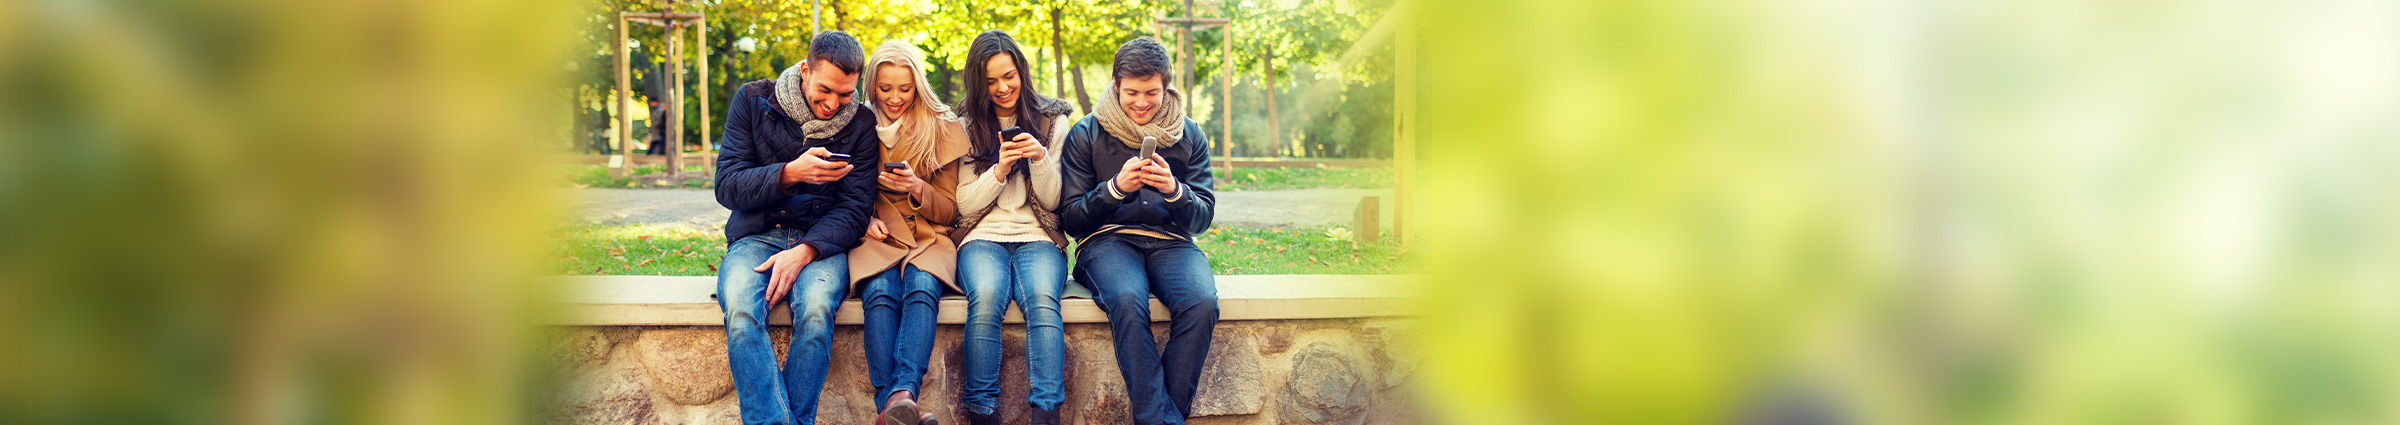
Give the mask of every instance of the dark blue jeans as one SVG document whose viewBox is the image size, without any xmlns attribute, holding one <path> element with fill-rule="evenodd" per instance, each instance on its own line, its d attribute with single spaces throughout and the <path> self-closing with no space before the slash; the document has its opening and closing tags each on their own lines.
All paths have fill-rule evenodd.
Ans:
<svg viewBox="0 0 2400 425">
<path fill-rule="evenodd" d="M 771 256 L 796 245 L 802 232 L 791 229 L 779 229 L 745 237 L 731 244 L 719 267 L 718 301 L 725 318 L 729 363 L 736 390 L 743 424 L 813 424 L 819 394 L 826 377 L 836 312 L 848 288 L 847 256 L 839 254 L 815 260 L 802 269 L 786 302 L 791 305 L 793 329 L 786 358 L 779 369 L 768 330 L 766 292 L 769 274 L 751 271 Z"/>
<path fill-rule="evenodd" d="M 1003 362 L 1002 321 L 1008 305 L 1013 299 L 1024 318 L 1026 332 L 1025 357 L 1029 385 L 1028 404 L 1037 409 L 1056 410 L 1063 401 L 1064 338 L 1059 302 L 1067 278 L 1064 253 L 1053 242 L 997 242 L 977 240 L 961 245 L 958 258 L 958 278 L 969 300 L 963 347 L 965 358 L 961 402 L 977 413 L 994 414 L 1001 390 L 998 384 Z"/>
<path fill-rule="evenodd" d="M 1219 313 L 1212 271 L 1203 252 L 1190 242 L 1131 235 L 1110 234 L 1086 240 L 1079 250 L 1076 272 L 1093 290 L 1096 303 L 1108 315 L 1118 365 L 1125 381 L 1131 419 L 1140 425 L 1182 424 L 1189 413 Z M 1150 332 L 1150 298 L 1154 295 L 1170 312 L 1170 331 L 1162 352 Z"/>
<path fill-rule="evenodd" d="M 935 335 L 935 324 L 938 299 L 942 286 L 937 278 L 910 265 L 902 265 L 877 274 L 863 282 L 861 293 L 864 321 L 863 345 L 870 375 L 870 382 L 877 394 L 875 401 L 878 412 L 886 407 L 885 403 L 893 393 L 904 390 L 917 393 L 930 358 Z"/>
</svg>

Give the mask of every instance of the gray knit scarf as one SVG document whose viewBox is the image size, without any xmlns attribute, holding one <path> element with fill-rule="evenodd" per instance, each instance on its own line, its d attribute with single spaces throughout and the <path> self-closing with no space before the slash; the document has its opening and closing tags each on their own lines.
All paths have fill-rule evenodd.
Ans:
<svg viewBox="0 0 2400 425">
<path fill-rule="evenodd" d="M 1179 92 L 1172 87 L 1163 88 L 1162 100 L 1149 124 L 1135 124 L 1115 99 L 1097 104 L 1093 113 L 1105 131 L 1130 147 L 1138 149 L 1144 136 L 1157 137 L 1162 146 L 1172 146 L 1183 137 L 1184 121 Z M 1112 84 L 1109 93 L 1116 93 L 1117 89 Z"/>
<path fill-rule="evenodd" d="M 832 137 L 849 124 L 860 108 L 844 105 L 834 118 L 818 120 L 808 106 L 804 91 L 803 76 L 803 63 L 785 68 L 778 77 L 775 85 L 776 95 L 781 110 L 801 123 L 804 136 L 813 139 L 827 139 Z"/>
</svg>

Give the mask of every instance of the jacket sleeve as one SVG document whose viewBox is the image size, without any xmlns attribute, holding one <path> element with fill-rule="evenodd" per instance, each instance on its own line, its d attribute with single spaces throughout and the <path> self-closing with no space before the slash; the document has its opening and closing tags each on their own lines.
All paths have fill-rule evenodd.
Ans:
<svg viewBox="0 0 2400 425">
<path fill-rule="evenodd" d="M 851 131 L 840 145 L 847 149 L 834 151 L 851 155 L 852 170 L 839 180 L 822 186 L 820 194 L 831 198 L 834 204 L 823 216 L 817 219 L 800 241 L 815 248 L 817 259 L 843 253 L 859 245 L 872 210 L 873 198 L 877 192 L 875 175 L 881 159 L 874 133 L 870 131 Z"/>
<path fill-rule="evenodd" d="M 1096 139 L 1095 134 L 1100 131 L 1098 127 L 1078 124 L 1067 134 L 1060 150 L 1061 202 L 1058 208 L 1061 230 L 1070 236 L 1081 238 L 1095 231 L 1113 215 L 1122 201 L 1111 196 L 1108 190 L 1102 187 L 1116 168 L 1111 166 L 1109 176 L 1097 176 L 1090 158 L 1091 144 Z"/>
<path fill-rule="evenodd" d="M 961 168 L 960 161 L 953 161 L 945 166 L 935 169 L 934 174 L 920 177 L 928 187 L 912 198 L 918 217 L 924 221 L 953 227 L 959 218 L 955 193 L 956 185 L 934 183 L 942 181 L 941 176 L 949 176 L 954 183 L 959 176 Z"/>
<path fill-rule="evenodd" d="M 759 144 L 764 141 L 752 135 L 754 127 L 768 119 L 748 96 L 741 96 L 737 94 L 729 102 L 715 178 L 715 193 L 717 201 L 725 208 L 737 211 L 751 210 L 783 201 L 796 193 L 795 187 L 781 184 L 781 171 L 785 163 L 760 163 L 755 158 L 764 158 L 769 150 Z"/>
<path fill-rule="evenodd" d="M 1213 176 L 1210 168 L 1209 141 L 1201 129 L 1187 121 L 1185 132 L 1187 139 L 1182 141 L 1189 151 L 1185 158 L 1181 173 L 1177 178 L 1181 186 L 1177 194 L 1166 201 L 1166 208 L 1169 214 L 1170 225 L 1181 228 L 1187 235 L 1200 235 L 1209 228 L 1213 220 Z"/>
</svg>

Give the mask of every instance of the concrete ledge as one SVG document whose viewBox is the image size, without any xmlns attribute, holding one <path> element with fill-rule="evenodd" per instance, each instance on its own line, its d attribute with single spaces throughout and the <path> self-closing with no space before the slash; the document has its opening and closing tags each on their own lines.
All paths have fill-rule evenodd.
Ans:
<svg viewBox="0 0 2400 425">
<path fill-rule="evenodd" d="M 1216 277 L 1221 321 L 1387 317 L 1413 315 L 1411 298 L 1418 293 L 1420 279 L 1409 275 L 1238 275 Z M 708 276 L 575 276 L 559 278 L 563 294 L 560 314 L 550 324 L 572 326 L 721 326 L 724 319 L 714 298 L 715 278 Z M 1061 315 L 1066 323 L 1106 323 L 1106 315 L 1089 299 L 1073 298 L 1062 300 Z M 967 301 L 955 296 L 942 299 L 937 320 L 940 324 L 964 324 Z M 864 322 L 858 299 L 846 300 L 837 314 L 836 324 L 855 325 Z M 788 325 L 791 317 L 786 306 L 778 306 L 770 316 L 773 324 Z M 1156 301 L 1152 300 L 1153 321 L 1168 321 L 1166 309 Z M 1004 322 L 1022 323 L 1022 316 L 1011 306 Z"/>
</svg>

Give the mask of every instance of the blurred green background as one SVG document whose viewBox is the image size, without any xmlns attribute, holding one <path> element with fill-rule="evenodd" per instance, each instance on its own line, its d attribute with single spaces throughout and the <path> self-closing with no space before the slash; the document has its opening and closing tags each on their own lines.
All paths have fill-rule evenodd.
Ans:
<svg viewBox="0 0 2400 425">
<path fill-rule="evenodd" d="M 1393 37 L 1405 54 L 1344 59 L 1345 49 L 1278 74 L 1338 93 L 1409 89 L 1396 117 L 1417 117 L 1413 246 L 1434 286 L 1424 300 L 1422 402 L 1437 423 L 2355 424 L 2400 422 L 2400 249 L 2392 166 L 2400 137 L 2400 4 L 2382 0 L 1933 2 L 1892 0 L 1466 1 L 1322 2 L 1205 2 L 1220 14 L 1325 8 L 1258 15 L 1258 24 L 1307 34 L 1284 18 L 1367 17 L 1338 7 L 1365 5 L 1409 18 Z M 0 2 L 0 320 L 0 423 L 494 423 L 538 421 L 531 341 L 559 207 L 548 157 L 576 147 L 566 94 L 589 89 L 593 1 Z M 1373 141 L 1373 114 L 1323 105 L 1285 130 Z M 1012 4 L 994 12 L 1034 14 L 1046 6 L 1101 16 L 1167 14 L 1162 4 L 1065 1 Z M 1341 64 L 1383 61 L 1397 71 L 1390 83 L 1325 77 Z M 763 72 L 800 53 L 764 38 L 765 49 L 744 72 Z M 789 34 L 796 3 L 717 2 L 712 7 L 773 9 Z M 999 14 L 969 16 L 942 28 L 995 27 Z M 1236 52 L 1237 91 L 1261 70 Z M 863 39 L 966 36 L 942 30 L 901 36 L 858 30 Z M 1080 49 L 1109 48 L 1110 36 L 1092 34 Z M 893 2 L 892 13 L 951 2 Z M 1077 64 L 1099 64 L 1100 55 L 1069 49 Z M 1338 156 L 1391 155 L 1329 147 Z"/>
</svg>

